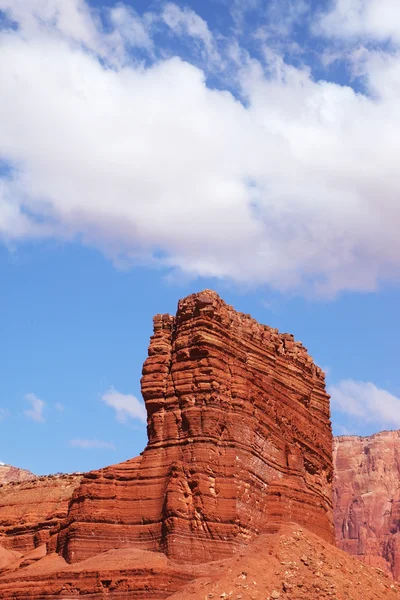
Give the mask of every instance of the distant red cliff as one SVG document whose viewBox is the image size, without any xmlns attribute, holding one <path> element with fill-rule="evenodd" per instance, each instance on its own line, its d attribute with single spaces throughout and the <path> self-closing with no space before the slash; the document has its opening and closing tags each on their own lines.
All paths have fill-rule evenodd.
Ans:
<svg viewBox="0 0 400 600">
<path fill-rule="evenodd" d="M 334 494 L 336 539 L 338 546 L 367 563 L 384 569 L 392 573 L 396 579 L 400 579 L 400 431 L 385 431 L 368 437 L 346 436 L 335 438 L 333 455 L 335 467 Z"/>
</svg>

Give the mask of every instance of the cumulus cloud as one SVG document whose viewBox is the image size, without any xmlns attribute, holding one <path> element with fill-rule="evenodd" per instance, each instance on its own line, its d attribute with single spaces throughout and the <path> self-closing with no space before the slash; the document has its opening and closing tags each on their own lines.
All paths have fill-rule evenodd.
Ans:
<svg viewBox="0 0 400 600">
<path fill-rule="evenodd" d="M 93 439 L 73 439 L 69 441 L 69 445 L 72 447 L 84 449 L 108 449 L 115 450 L 116 448 L 113 443 L 107 442 L 101 440 Z"/>
<path fill-rule="evenodd" d="M 206 71 L 178 57 L 149 59 L 156 46 L 150 42 L 150 17 L 140 17 L 121 3 L 110 9 L 112 29 L 105 31 L 83 0 L 47 2 L 43 0 L 0 0 L 0 5 L 19 26 L 0 31 L 0 155 L 11 167 L 11 173 L 0 180 L 0 237 L 7 241 L 47 237 L 75 240 L 98 247 L 113 260 L 164 266 L 193 277 L 203 276 L 229 279 L 242 285 L 267 284 L 279 290 L 291 289 L 329 295 L 342 290 L 374 290 L 382 280 L 400 280 L 399 200 L 398 155 L 400 151 L 400 125 L 399 94 L 400 54 L 365 50 L 361 63 L 367 94 L 356 93 L 351 87 L 313 79 L 309 68 L 290 66 L 275 52 L 265 52 L 264 63 L 239 50 L 223 57 L 234 71 L 232 86 L 209 88 Z M 216 43 L 206 23 L 192 12 L 169 3 L 162 14 L 169 27 L 196 37 L 209 49 Z M 125 44 L 150 51 L 147 67 Z M 124 29 L 131 21 L 135 44 Z M 228 90 L 238 86 L 242 103 Z"/>
<path fill-rule="evenodd" d="M 400 399 L 386 390 L 378 387 L 371 382 L 355 381 L 351 379 L 347 379 L 328 387 L 328 392 L 331 396 L 331 402 L 333 407 L 341 412 L 357 418 L 359 422 L 370 423 L 375 423 L 382 427 L 396 428 L 400 428 Z"/>
<path fill-rule="evenodd" d="M 381 41 L 392 40 L 396 42 L 400 42 L 400 30 L 398 26 L 400 19 L 400 3 L 392 0 L 335 0 L 330 10 L 327 14 L 323 15 L 319 23 L 320 30 L 323 34 L 339 38 L 355 39 L 366 38 Z"/>
<path fill-rule="evenodd" d="M 37 397 L 34 393 L 27 393 L 24 398 L 31 406 L 31 408 L 24 411 L 24 415 L 28 418 L 36 422 L 43 422 L 45 421 L 43 413 L 45 406 L 45 402 Z"/>
<path fill-rule="evenodd" d="M 104 393 L 101 399 L 108 406 L 112 407 L 116 413 L 116 417 L 119 422 L 124 423 L 130 418 L 145 422 L 147 421 L 147 413 L 144 404 L 138 400 L 135 396 L 119 392 L 113 388 L 111 388 L 106 392 Z"/>
</svg>

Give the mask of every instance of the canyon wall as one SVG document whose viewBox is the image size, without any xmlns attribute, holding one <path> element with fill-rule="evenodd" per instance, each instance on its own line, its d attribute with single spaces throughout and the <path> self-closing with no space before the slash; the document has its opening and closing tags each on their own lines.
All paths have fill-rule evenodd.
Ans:
<svg viewBox="0 0 400 600">
<path fill-rule="evenodd" d="M 335 522 L 337 546 L 360 558 L 365 562 L 391 572 L 396 579 L 400 579 L 400 431 L 386 431 L 368 437 L 342 436 L 335 439 L 333 454 L 335 468 L 334 487 Z"/>
</svg>

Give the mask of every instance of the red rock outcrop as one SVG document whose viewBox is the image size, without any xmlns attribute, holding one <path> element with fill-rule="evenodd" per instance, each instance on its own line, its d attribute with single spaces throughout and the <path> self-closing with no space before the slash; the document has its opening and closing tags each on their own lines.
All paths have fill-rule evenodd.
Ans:
<svg viewBox="0 0 400 600">
<path fill-rule="evenodd" d="M 0 598 L 18 600 L 77 600 L 81 598 L 88 600 L 163 600 L 167 597 L 171 600 L 220 600 L 400 600 L 400 586 L 380 570 L 366 565 L 296 524 L 282 524 L 274 534 L 261 535 L 231 558 L 200 565 L 182 565 L 168 559 L 164 554 L 133 549 L 115 550 L 69 566 L 58 554 L 49 555 L 36 563 L 14 572 L 8 571 L 0 579 Z"/>
<path fill-rule="evenodd" d="M 325 389 L 323 372 L 315 365 L 304 347 L 289 335 L 259 324 L 249 316 L 237 312 L 212 291 L 205 291 L 180 300 L 176 317 L 161 314 L 154 318 L 154 333 L 143 369 L 142 390 L 148 414 L 148 446 L 139 458 L 86 475 L 72 498 L 68 516 L 54 547 L 69 562 L 79 561 L 111 549 L 132 546 L 147 550 L 163 550 L 170 558 L 198 562 L 230 555 L 235 548 L 247 543 L 257 534 L 283 521 L 293 521 L 305 524 L 327 540 L 333 540 L 331 489 L 332 470 L 329 401 Z"/>
<path fill-rule="evenodd" d="M 335 468 L 334 489 L 335 519 L 336 537 L 338 546 L 368 563 L 392 572 L 396 579 L 400 579 L 400 431 L 386 431 L 368 437 L 342 436 L 335 439 L 333 452 Z"/>
<path fill-rule="evenodd" d="M 19 483 L 9 483 L 0 486 L 0 546 L 10 550 L 15 550 L 23 554 L 30 552 L 39 546 L 49 541 L 50 535 L 57 532 L 61 521 L 65 519 L 67 515 L 69 502 L 75 489 L 79 485 L 82 475 L 76 474 L 74 475 L 56 475 L 44 477 L 39 477 Z"/>
<path fill-rule="evenodd" d="M 328 397 L 325 391 L 324 374 L 313 362 L 304 347 L 289 334 L 281 334 L 226 305 L 214 292 L 206 290 L 180 301 L 176 316 L 159 315 L 154 318 L 154 333 L 143 369 L 142 390 L 148 414 L 148 446 L 138 458 L 86 474 L 73 492 L 65 518 L 59 517 L 43 538 L 34 541 L 35 555 L 25 553 L 29 545 L 9 544 L 7 548 L 22 549 L 25 554 L 0 575 L 0 598 L 8 598 L 11 589 L 15 598 L 28 599 L 76 598 L 83 594 L 89 598 L 164 598 L 201 573 L 202 563 L 236 554 L 259 534 L 278 532 L 282 523 L 297 522 L 330 543 L 334 537 L 332 507 L 332 440 Z M 43 523 L 43 515 L 34 515 L 26 539 L 31 541 L 35 523 Z"/>
<path fill-rule="evenodd" d="M 36 476 L 28 470 L 22 469 L 6 464 L 0 463 L 0 485 L 7 483 L 16 482 L 20 482 L 30 480 L 35 478 Z"/>
</svg>

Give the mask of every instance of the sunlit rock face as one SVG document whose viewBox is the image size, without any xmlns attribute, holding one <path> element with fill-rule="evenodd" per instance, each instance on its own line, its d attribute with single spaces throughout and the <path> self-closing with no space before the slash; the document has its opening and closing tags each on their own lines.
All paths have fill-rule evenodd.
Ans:
<svg viewBox="0 0 400 600">
<path fill-rule="evenodd" d="M 0 485 L 7 483 L 16 482 L 20 482 L 30 480 L 35 478 L 35 475 L 29 471 L 25 469 L 21 469 L 4 463 L 0 463 Z"/>
<path fill-rule="evenodd" d="M 323 372 L 315 365 L 304 347 L 289 335 L 259 324 L 249 316 L 237 312 L 213 292 L 207 290 L 180 300 L 176 316 L 158 315 L 154 318 L 154 332 L 143 369 L 142 390 L 148 414 L 148 445 L 140 457 L 87 475 L 74 493 L 67 518 L 53 547 L 69 562 L 75 562 L 113 548 L 133 546 L 148 550 L 161 550 L 171 558 L 182 561 L 199 562 L 226 556 L 261 532 L 272 530 L 283 520 L 304 524 L 326 540 L 334 540 L 331 494 L 332 465 L 331 454 L 332 440 L 329 413 L 329 399 L 325 391 Z"/>
<path fill-rule="evenodd" d="M 30 474 L 30 478 L 24 481 L 11 482 L 0 486 L 0 547 L 25 554 L 34 550 L 41 545 L 48 542 L 52 536 L 56 535 L 59 530 L 60 523 L 66 518 L 70 501 L 74 491 L 79 484 L 82 477 L 78 474 L 68 475 L 55 475 L 44 477 L 36 477 Z"/>
<path fill-rule="evenodd" d="M 333 452 L 335 468 L 334 488 L 336 537 L 338 546 L 363 560 L 367 563 L 391 572 L 396 579 L 400 580 L 400 431 L 386 431 L 368 437 L 342 436 L 335 439 Z"/>
<path fill-rule="evenodd" d="M 298 543 L 302 525 L 316 534 L 326 556 L 334 537 L 332 506 L 332 440 L 328 400 L 322 371 L 314 365 L 305 348 L 291 336 L 262 325 L 224 303 L 216 293 L 207 290 L 180 300 L 176 316 L 159 315 L 154 318 L 154 332 L 143 368 L 142 391 L 148 414 L 148 445 L 139 457 L 91 473 L 42 478 L 22 484 L 9 484 L 0 489 L 0 514 L 4 516 L 0 533 L 0 599 L 49 600 L 84 597 L 93 600 L 104 598 L 127 600 L 149 598 L 160 600 L 167 598 L 198 577 L 209 576 L 212 569 L 233 571 L 229 561 L 241 556 L 257 537 L 254 555 L 257 563 L 262 547 L 266 558 L 263 570 L 277 571 L 269 556 L 289 522 Z M 300 549 L 293 548 L 299 564 Z"/>
</svg>

